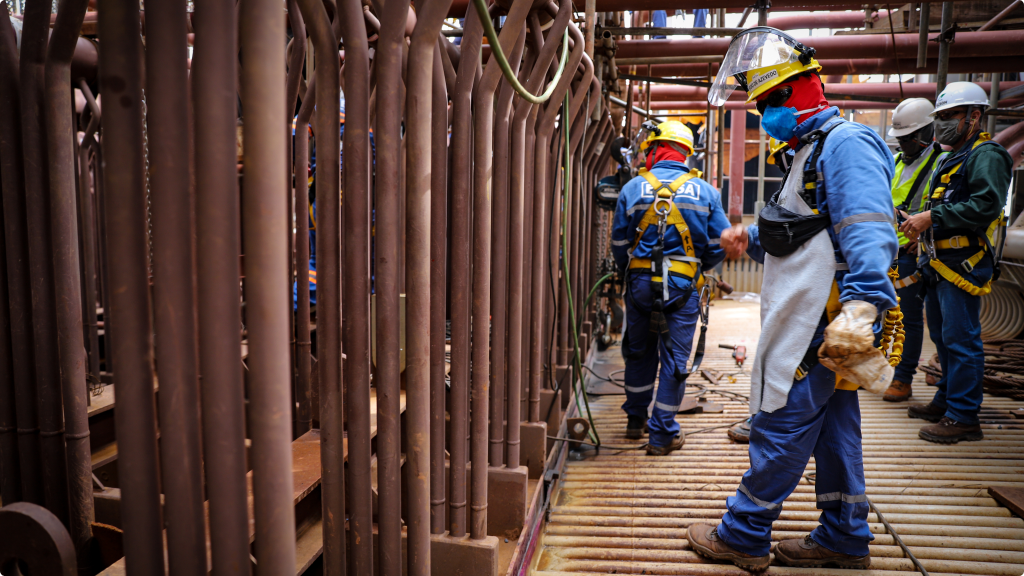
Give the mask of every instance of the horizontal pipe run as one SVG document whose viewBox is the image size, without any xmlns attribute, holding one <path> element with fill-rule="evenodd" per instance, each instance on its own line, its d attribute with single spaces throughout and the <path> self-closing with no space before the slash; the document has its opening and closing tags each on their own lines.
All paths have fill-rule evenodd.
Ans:
<svg viewBox="0 0 1024 576">
<path fill-rule="evenodd" d="M 821 76 L 855 74 L 890 74 L 905 73 L 908 69 L 923 74 L 934 74 L 937 69 L 938 62 L 937 58 L 926 59 L 925 68 L 914 70 L 915 60 L 906 58 L 895 59 L 891 58 L 855 58 L 851 59 L 818 59 L 822 67 Z M 1024 56 L 994 56 L 983 58 L 952 58 L 949 63 L 949 72 L 954 73 L 985 73 L 1017 71 L 1024 68 Z M 684 77 L 691 76 L 704 76 L 707 72 L 707 66 L 703 64 L 654 64 L 650 73 L 655 76 L 667 77 L 676 76 Z M 629 73 L 628 67 L 621 64 L 624 59 L 615 59 L 620 73 Z M 717 73 L 718 64 L 712 64 L 712 74 Z"/>
<path fill-rule="evenodd" d="M 918 40 L 917 34 L 897 34 L 893 36 L 879 35 L 802 37 L 797 40 L 816 49 L 816 59 L 857 58 L 885 58 L 895 56 L 902 58 L 916 57 Z M 730 38 L 712 39 L 660 40 L 624 40 L 617 43 L 616 57 L 625 58 L 712 55 L 724 54 L 729 47 Z M 950 58 L 964 58 L 1024 55 L 1024 30 L 968 32 L 957 34 L 956 42 L 950 46 Z M 938 46 L 929 45 L 929 56 L 938 57 Z"/>
<path fill-rule="evenodd" d="M 827 100 L 831 97 L 833 105 L 844 102 L 835 96 L 870 97 L 892 98 L 895 104 L 902 97 L 932 98 L 936 90 L 936 83 L 907 83 L 902 86 L 902 93 L 899 85 L 895 83 L 860 83 L 856 84 L 838 83 L 823 84 Z M 704 101 L 707 97 L 707 89 L 702 87 L 659 84 L 653 84 L 650 89 L 652 101 Z M 729 101 L 744 102 L 748 96 L 741 90 L 736 90 L 730 96 Z M 1024 86 L 1024 82 L 1007 82 L 1002 84 L 1003 89 L 1010 89 L 1019 86 Z M 979 82 L 978 85 L 988 93 L 991 82 Z"/>
<path fill-rule="evenodd" d="M 674 10 L 679 9 L 685 11 L 712 7 L 717 8 L 724 8 L 731 12 L 739 12 L 750 5 L 749 0 L 720 0 L 710 4 L 707 0 L 597 0 L 596 7 L 596 12 L 606 12 L 650 10 Z M 858 5 L 840 4 L 838 0 L 776 0 L 770 5 L 773 11 L 793 10 L 838 9 L 857 9 Z M 463 18 L 471 0 L 455 0 L 449 10 L 448 17 L 453 18 Z"/>
</svg>

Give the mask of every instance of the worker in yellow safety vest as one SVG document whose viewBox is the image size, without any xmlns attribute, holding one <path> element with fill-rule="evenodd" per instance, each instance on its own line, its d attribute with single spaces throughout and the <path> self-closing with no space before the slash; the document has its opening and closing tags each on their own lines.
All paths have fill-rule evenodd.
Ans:
<svg viewBox="0 0 1024 576">
<path fill-rule="evenodd" d="M 993 248 L 997 228 L 1005 222 L 1003 212 L 1011 179 L 1012 160 L 1007 151 L 982 131 L 984 113 L 989 106 L 987 94 L 979 85 L 969 82 L 954 82 L 945 87 L 937 99 L 933 114 L 937 141 L 953 149 L 935 170 L 924 210 L 909 217 L 899 229 L 908 239 L 921 243 L 921 255 L 918 261 L 926 286 L 925 308 L 930 336 L 936 347 L 942 370 L 935 395 L 929 404 L 910 405 L 907 416 L 935 423 L 921 428 L 919 435 L 922 439 L 942 444 L 981 440 L 983 435 L 978 416 L 983 397 L 984 357 L 980 321 L 981 297 L 991 291 L 992 281 L 998 278 L 998 256 Z"/>
<path fill-rule="evenodd" d="M 929 100 L 922 98 L 910 98 L 901 102 L 894 111 L 888 136 L 896 139 L 899 145 L 895 160 L 896 171 L 892 183 L 892 198 L 901 220 L 922 211 L 931 189 L 931 176 L 945 155 L 938 143 L 934 142 L 933 105 Z M 907 239 L 903 234 L 898 234 L 900 248 L 895 265 L 898 271 L 898 278 L 895 283 L 902 313 L 905 338 L 902 359 L 895 369 L 893 380 L 883 396 L 884 400 L 892 402 L 905 401 L 913 395 L 911 385 L 920 359 L 924 329 L 924 291 L 917 265 L 918 243 Z"/>
</svg>

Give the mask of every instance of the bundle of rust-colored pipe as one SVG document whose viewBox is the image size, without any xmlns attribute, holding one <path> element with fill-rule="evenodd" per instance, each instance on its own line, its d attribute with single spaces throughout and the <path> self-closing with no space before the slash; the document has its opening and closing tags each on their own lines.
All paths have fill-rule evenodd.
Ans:
<svg viewBox="0 0 1024 576">
<path fill-rule="evenodd" d="M 26 0 L 19 46 L 11 18 L 0 21 L 0 174 L 3 232 L 0 236 L 0 503 L 36 503 L 71 535 L 80 574 L 287 574 L 320 566 L 324 574 L 490 574 L 497 565 L 497 539 L 521 528 L 528 511 L 527 478 L 537 478 L 547 449 L 546 424 L 559 385 L 568 403 L 573 326 L 589 326 L 590 312 L 581 308 L 607 247 L 594 244 L 608 219 L 595 211 L 590 191 L 609 170 L 610 144 L 622 119 L 610 117 L 602 75 L 566 0 L 518 0 L 489 7 L 502 49 L 525 91 L 551 96 L 535 105 L 514 88 L 494 57 L 480 65 L 485 23 L 470 4 L 458 46 L 440 34 L 453 0 L 396 0 L 398 4 L 354 0 L 202 1 L 191 14 L 184 0 L 148 4 L 145 24 L 137 2 L 65 0 L 54 15 L 47 0 Z"/>
</svg>

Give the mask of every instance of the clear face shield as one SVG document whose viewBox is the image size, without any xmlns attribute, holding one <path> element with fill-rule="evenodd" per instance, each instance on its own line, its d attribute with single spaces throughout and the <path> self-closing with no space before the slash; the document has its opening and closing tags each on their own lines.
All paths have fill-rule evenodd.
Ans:
<svg viewBox="0 0 1024 576">
<path fill-rule="evenodd" d="M 807 51 L 799 42 L 781 31 L 768 27 L 753 27 L 740 32 L 732 41 L 708 93 L 708 102 L 714 106 L 723 106 L 736 87 L 747 91 L 754 90 L 759 85 L 778 77 L 778 71 L 770 68 L 800 61 L 801 54 Z M 746 73 L 752 70 L 768 69 L 764 74 L 752 79 L 751 85 L 747 85 Z"/>
</svg>

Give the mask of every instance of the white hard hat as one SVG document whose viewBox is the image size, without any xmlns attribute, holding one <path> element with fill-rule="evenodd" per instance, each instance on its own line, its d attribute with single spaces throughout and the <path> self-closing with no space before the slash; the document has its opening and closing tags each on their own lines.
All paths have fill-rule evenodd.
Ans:
<svg viewBox="0 0 1024 576">
<path fill-rule="evenodd" d="M 894 111 L 892 119 L 892 126 L 888 132 L 888 137 L 901 137 L 912 133 L 921 128 L 930 124 L 935 120 L 932 114 L 934 107 L 931 102 L 923 98 L 909 98 L 899 103 Z"/>
<path fill-rule="evenodd" d="M 935 109 L 932 114 L 955 107 L 975 105 L 976 106 L 983 106 L 987 109 L 990 105 L 988 96 L 982 88 L 973 82 L 966 82 L 962 81 L 948 84 L 942 92 L 938 96 Z"/>
</svg>

